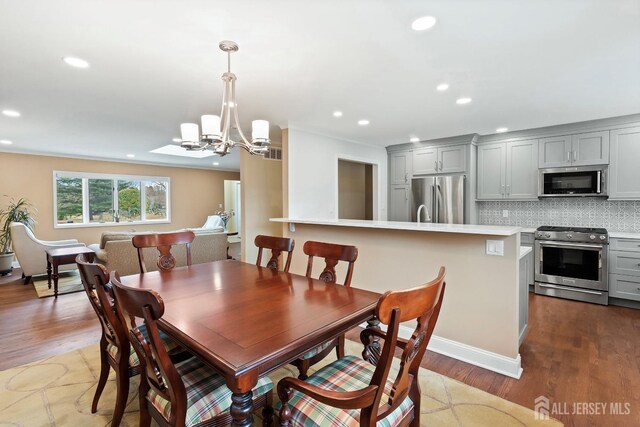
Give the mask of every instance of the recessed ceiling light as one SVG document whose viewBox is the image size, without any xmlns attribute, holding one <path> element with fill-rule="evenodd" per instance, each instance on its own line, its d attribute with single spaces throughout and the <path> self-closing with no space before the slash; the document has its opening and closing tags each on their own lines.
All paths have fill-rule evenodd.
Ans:
<svg viewBox="0 0 640 427">
<path fill-rule="evenodd" d="M 79 58 L 73 57 L 64 57 L 63 60 L 65 63 L 73 67 L 80 68 L 87 68 L 89 67 L 89 63 L 85 60 Z"/>
<path fill-rule="evenodd" d="M 420 141 L 420 138 L 416 137 L 411 137 L 410 140 L 410 142 L 415 143 Z"/>
<path fill-rule="evenodd" d="M 213 162 L 213 166 L 219 166 L 219 162 Z"/>
<path fill-rule="evenodd" d="M 130 158 L 134 158 L 135 156 L 135 154 L 127 154 L 126 157 Z"/>
<path fill-rule="evenodd" d="M 463 97 L 456 100 L 456 103 L 460 105 L 468 104 L 472 102 L 472 99 L 467 97 Z"/>
<path fill-rule="evenodd" d="M 508 131 L 508 128 L 504 127 L 499 127 L 501 128 L 497 128 L 496 131 L 498 133 L 503 133 Z"/>
<path fill-rule="evenodd" d="M 12 141 L 8 140 L 0 140 L 0 144 L 7 145 L 11 145 L 12 143 Z"/>
<path fill-rule="evenodd" d="M 3 110 L 2 113 L 3 114 L 6 116 L 11 117 L 20 117 L 21 115 L 21 113 L 17 111 L 13 110 Z"/>
<path fill-rule="evenodd" d="M 173 142 L 178 142 L 176 143 L 180 142 L 181 144 L 182 140 L 181 138 L 176 138 L 178 137 L 172 139 Z"/>
<path fill-rule="evenodd" d="M 333 111 L 333 116 L 336 117 L 342 117 L 343 115 L 344 114 L 340 111 L 335 111 L 334 113 Z"/>
<path fill-rule="evenodd" d="M 366 119 L 362 119 L 357 122 L 358 125 L 363 126 L 369 125 L 370 121 Z"/>
<path fill-rule="evenodd" d="M 435 88 L 439 91 L 446 91 L 449 87 L 450 86 L 446 83 L 441 83 L 443 84 L 440 84 Z"/>
<path fill-rule="evenodd" d="M 418 31 L 423 31 L 427 30 L 431 28 L 435 25 L 437 21 L 435 17 L 429 16 L 424 16 L 413 21 L 413 22 L 411 26 L 413 30 Z"/>
</svg>

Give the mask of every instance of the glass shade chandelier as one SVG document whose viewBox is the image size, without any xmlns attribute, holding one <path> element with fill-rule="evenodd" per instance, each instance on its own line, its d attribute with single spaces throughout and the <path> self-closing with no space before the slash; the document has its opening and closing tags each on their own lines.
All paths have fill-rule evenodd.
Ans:
<svg viewBox="0 0 640 427">
<path fill-rule="evenodd" d="M 233 147 L 239 146 L 254 155 L 264 155 L 268 150 L 270 142 L 269 137 L 269 122 L 265 120 L 252 120 L 252 127 L 251 142 L 245 137 L 239 124 L 235 90 L 236 75 L 231 73 L 230 64 L 231 53 L 238 51 L 239 47 L 235 42 L 226 40 L 220 42 L 219 46 L 221 50 L 227 53 L 228 59 L 228 70 L 222 75 L 223 89 L 222 107 L 220 116 L 212 115 L 202 115 L 201 120 L 202 135 L 197 123 L 181 123 L 181 146 L 188 150 L 202 151 L 208 149 L 220 156 L 228 154 Z M 230 133 L 233 126 L 237 129 L 240 141 L 232 141 Z"/>
</svg>

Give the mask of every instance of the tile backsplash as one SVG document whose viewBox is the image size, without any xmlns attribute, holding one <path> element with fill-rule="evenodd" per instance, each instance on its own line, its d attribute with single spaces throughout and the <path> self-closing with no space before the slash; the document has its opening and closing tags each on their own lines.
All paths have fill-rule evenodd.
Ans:
<svg viewBox="0 0 640 427">
<path fill-rule="evenodd" d="M 609 201 L 605 199 L 593 198 L 548 198 L 537 201 L 502 201 L 478 202 L 479 223 L 487 225 L 512 225 L 534 228 L 543 225 L 556 226 L 605 227 L 608 231 L 621 232 L 640 232 L 640 201 Z M 503 218 L 503 210 L 509 210 L 508 218 Z"/>
</svg>

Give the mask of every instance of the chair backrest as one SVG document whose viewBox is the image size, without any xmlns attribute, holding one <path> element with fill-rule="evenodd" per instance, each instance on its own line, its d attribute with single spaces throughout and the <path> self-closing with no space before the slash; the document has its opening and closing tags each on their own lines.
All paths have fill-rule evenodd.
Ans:
<svg viewBox="0 0 640 427">
<path fill-rule="evenodd" d="M 436 324 L 442 304 L 445 288 L 444 278 L 446 273 L 445 268 L 441 267 L 437 277 L 424 285 L 410 289 L 386 292 L 380 299 L 376 308 L 376 315 L 380 322 L 388 326 L 383 348 L 370 384 L 378 386 L 377 394 L 374 404 L 362 414 L 365 418 L 380 420 L 393 412 L 409 394 L 412 381 L 416 381 L 421 361 Z M 397 343 L 399 324 L 410 320 L 417 320 L 417 325 L 410 338 L 404 346 L 400 359 L 400 368 L 390 392 L 388 401 L 380 407 L 379 404 L 382 397 Z M 377 415 L 373 410 L 378 407 Z M 420 396 L 410 396 L 415 399 Z"/>
<path fill-rule="evenodd" d="M 97 316 L 102 326 L 103 338 L 107 343 L 115 346 L 118 350 L 115 358 L 117 362 L 124 361 L 128 362 L 130 354 L 130 349 L 128 335 L 124 326 L 116 314 L 113 296 L 113 292 L 109 284 L 109 274 L 102 265 L 88 262 L 85 255 L 81 254 L 76 257 L 76 263 L 80 273 L 82 285 Z"/>
<path fill-rule="evenodd" d="M 171 403 L 171 413 L 168 425 L 177 425 L 176 420 L 185 420 L 187 406 L 185 386 L 168 354 L 159 334 L 158 321 L 164 314 L 164 304 L 160 295 L 153 290 L 132 288 L 123 285 L 117 272 L 112 272 L 111 279 L 119 316 L 129 334 L 129 339 L 145 368 L 145 375 L 142 376 L 140 392 L 144 397 L 150 388 L 163 398 Z M 136 326 L 136 319 L 142 320 L 146 327 L 148 340 L 142 335 Z"/>
<path fill-rule="evenodd" d="M 271 257 L 267 263 L 266 267 L 277 270 L 279 269 L 279 258 L 282 252 L 287 252 L 287 257 L 283 271 L 288 272 L 290 267 L 292 255 L 295 246 L 295 242 L 292 238 L 274 237 L 275 236 L 257 235 L 254 241 L 255 245 L 259 248 L 257 258 L 256 265 L 260 266 L 262 261 L 263 249 L 271 249 Z"/>
<path fill-rule="evenodd" d="M 343 284 L 348 287 L 350 285 L 353 273 L 354 264 L 358 256 L 358 249 L 354 246 L 343 245 L 313 241 L 306 241 L 303 247 L 303 252 L 309 256 L 306 273 L 306 277 L 311 277 L 313 265 L 313 257 L 320 257 L 325 259 L 325 266 L 319 277 L 320 280 L 330 283 L 337 283 L 335 267 L 339 261 L 343 261 L 348 262 L 347 272 L 345 280 Z"/>
<path fill-rule="evenodd" d="M 191 231 L 178 232 L 154 234 L 145 234 L 137 235 L 132 238 L 132 244 L 137 250 L 140 272 L 145 274 L 146 270 L 142 248 L 155 247 L 159 250 L 159 256 L 157 261 L 157 265 L 161 272 L 173 269 L 176 265 L 176 259 L 171 253 L 171 248 L 173 245 L 186 244 L 187 266 L 191 266 L 191 245 L 196 235 Z"/>
</svg>

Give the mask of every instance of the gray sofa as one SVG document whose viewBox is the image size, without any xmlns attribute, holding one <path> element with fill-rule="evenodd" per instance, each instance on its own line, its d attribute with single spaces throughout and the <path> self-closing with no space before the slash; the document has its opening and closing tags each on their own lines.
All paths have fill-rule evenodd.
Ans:
<svg viewBox="0 0 640 427">
<path fill-rule="evenodd" d="M 87 246 L 96 252 L 96 262 L 103 264 L 109 272 L 115 270 L 122 276 L 139 273 L 137 250 L 133 246 L 131 239 L 135 234 L 151 234 L 139 232 L 103 232 L 100 243 Z M 201 229 L 194 229 L 195 238 L 191 245 L 192 264 L 197 264 L 227 259 L 227 233 Z M 157 263 L 158 251 L 154 248 L 143 248 L 147 271 L 158 271 Z M 176 259 L 176 266 L 186 266 L 186 249 L 184 245 L 172 246 L 172 253 Z"/>
</svg>

